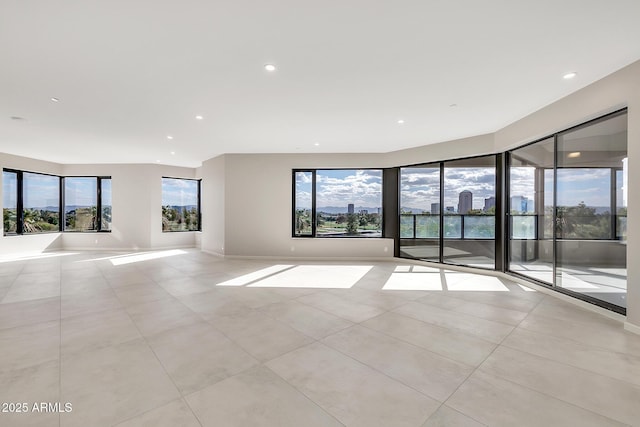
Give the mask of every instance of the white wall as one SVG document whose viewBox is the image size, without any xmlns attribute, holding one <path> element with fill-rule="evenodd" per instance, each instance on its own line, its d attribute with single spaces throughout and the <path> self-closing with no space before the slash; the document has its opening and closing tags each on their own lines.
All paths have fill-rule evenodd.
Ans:
<svg viewBox="0 0 640 427">
<path fill-rule="evenodd" d="M 202 203 L 201 210 L 202 220 L 201 249 L 206 252 L 221 255 L 225 255 L 225 214 L 226 156 L 222 155 L 204 162 L 201 168 L 202 184 L 201 193 Z"/>
<path fill-rule="evenodd" d="M 409 165 L 425 162 L 432 162 L 495 153 L 494 134 L 486 134 L 452 141 L 396 151 L 388 153 L 384 156 L 385 164 L 389 167 Z"/>
<path fill-rule="evenodd" d="M 223 226 L 224 254 L 231 256 L 298 257 L 393 257 L 393 240 L 380 238 L 354 239 L 321 239 L 295 238 L 291 237 L 292 211 L 292 169 L 303 168 L 347 168 L 380 167 L 383 157 L 378 154 L 228 154 L 224 156 L 224 213 L 225 221 L 216 228 L 218 243 L 222 233 L 218 227 Z M 206 162 L 203 166 L 204 177 L 212 178 L 209 168 L 215 168 L 216 164 Z M 203 234 L 203 242 L 212 230 L 207 226 Z"/>
<path fill-rule="evenodd" d="M 7 155 L 0 154 L 1 167 L 28 171 L 48 173 L 65 176 L 112 176 L 112 231 L 108 233 L 50 233 L 39 235 L 7 236 L 0 237 L 0 254 L 12 254 L 61 249 L 74 250 L 140 250 L 197 246 L 196 237 L 200 232 L 163 233 L 161 221 L 161 178 L 165 176 L 183 178 L 197 178 L 196 169 L 151 164 L 141 165 L 119 164 L 77 165 L 64 165 Z"/>
</svg>

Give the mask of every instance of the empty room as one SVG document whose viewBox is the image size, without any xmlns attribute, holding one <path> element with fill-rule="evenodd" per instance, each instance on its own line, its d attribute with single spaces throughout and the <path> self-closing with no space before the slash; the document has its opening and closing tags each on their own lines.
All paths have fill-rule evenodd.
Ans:
<svg viewBox="0 0 640 427">
<path fill-rule="evenodd" d="M 0 7 L 0 195 L 3 217 L 0 239 L 0 427 L 351 426 L 412 427 L 461 426 L 640 426 L 640 197 L 634 196 L 640 173 L 640 1 L 364 1 L 69 1 L 2 0 Z"/>
</svg>

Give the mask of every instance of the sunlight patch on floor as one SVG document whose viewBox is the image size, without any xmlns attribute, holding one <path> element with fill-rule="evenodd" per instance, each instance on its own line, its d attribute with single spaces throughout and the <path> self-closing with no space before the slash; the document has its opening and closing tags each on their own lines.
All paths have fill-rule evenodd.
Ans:
<svg viewBox="0 0 640 427">
<path fill-rule="evenodd" d="M 230 287 L 244 286 L 256 281 L 278 273 L 283 271 L 294 267 L 294 265 L 275 265 L 251 273 L 245 274 L 236 278 L 226 281 L 219 283 L 215 286 Z"/>
<path fill-rule="evenodd" d="M 392 273 L 391 275 L 382 288 L 384 290 L 414 290 L 437 291 L 442 291 L 443 289 L 440 272 L 432 273 L 411 272 L 409 273 L 401 272 L 403 273 Z"/>
<path fill-rule="evenodd" d="M 54 253 L 43 253 L 27 255 L 25 254 L 12 255 L 14 254 L 7 255 L 3 255 L 0 259 L 0 263 L 20 261 L 34 260 L 45 259 L 68 256 L 73 255 L 77 255 L 77 253 L 71 252 L 56 252 Z"/>
<path fill-rule="evenodd" d="M 136 253 L 111 257 L 107 257 L 111 262 L 115 266 L 125 265 L 140 262 L 163 258 L 174 256 L 187 254 L 188 252 L 181 250 L 177 250 L 156 251 L 152 252 L 140 253 Z"/>
<path fill-rule="evenodd" d="M 295 267 L 271 276 L 250 285 L 247 287 L 271 287 L 294 288 L 346 289 L 352 287 L 370 271 L 374 267 L 369 265 L 364 266 L 358 265 L 300 265 Z"/>
</svg>

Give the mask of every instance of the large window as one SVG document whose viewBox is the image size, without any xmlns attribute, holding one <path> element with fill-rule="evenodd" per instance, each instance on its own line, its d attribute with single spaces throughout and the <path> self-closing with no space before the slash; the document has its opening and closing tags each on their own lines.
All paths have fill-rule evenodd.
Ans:
<svg viewBox="0 0 640 427">
<path fill-rule="evenodd" d="M 22 171 L 5 169 L 3 173 L 3 222 L 5 235 L 16 234 L 25 234 L 66 231 L 110 231 L 110 195 L 111 179 L 107 177 L 73 177 L 63 178 L 58 176 Z M 100 208 L 100 189 L 103 185 L 109 187 L 109 227 L 105 227 L 104 217 Z"/>
<path fill-rule="evenodd" d="M 440 222 L 441 218 L 440 185 L 440 164 L 432 166 L 427 165 L 421 166 L 401 168 L 400 173 L 400 222 L 401 256 L 432 261 L 440 262 Z"/>
<path fill-rule="evenodd" d="M 474 266 L 484 268 L 495 268 L 496 204 L 496 156 L 492 155 L 445 162 L 401 168 L 400 173 L 400 255 L 409 258 Z"/>
<path fill-rule="evenodd" d="M 3 171 L 3 226 L 5 234 L 13 234 L 17 233 L 18 215 L 17 211 L 18 203 L 18 190 L 17 186 L 18 178 L 17 179 L 18 173 L 11 171 Z"/>
<path fill-rule="evenodd" d="M 100 223 L 102 231 L 111 231 L 112 215 L 112 184 L 111 179 L 103 179 L 98 180 L 101 185 L 100 191 L 101 209 L 102 214 Z"/>
<path fill-rule="evenodd" d="M 162 232 L 169 232 L 194 231 L 200 231 L 200 180 L 188 179 L 168 178 L 164 177 L 162 180 Z"/>
<path fill-rule="evenodd" d="M 510 269 L 528 277 L 549 283 L 553 282 L 553 264 L 554 252 L 553 237 L 554 173 L 553 169 L 554 159 L 554 139 L 550 138 L 515 150 L 510 153 L 509 184 L 509 193 L 510 197 L 507 209 L 510 221 Z"/>
<path fill-rule="evenodd" d="M 567 292 L 581 295 L 591 301 L 606 305 L 610 308 L 626 307 L 626 226 L 627 202 L 627 117 L 625 112 L 618 112 L 510 152 L 510 224 L 509 267 L 510 271 L 535 279 Z"/>
<path fill-rule="evenodd" d="M 23 210 L 22 221 L 23 233 L 30 233 L 53 232 L 60 231 L 60 178 L 55 176 L 26 172 L 22 173 L 23 183 Z"/>
<path fill-rule="evenodd" d="M 349 170 L 337 169 L 335 170 L 293 170 L 294 193 L 293 198 L 293 236 L 298 237 L 382 237 L 382 169 L 361 169 Z"/>
<path fill-rule="evenodd" d="M 556 264 L 555 285 L 559 287 L 626 308 L 626 231 L 620 229 L 626 222 L 626 197 L 624 179 L 626 175 L 627 141 L 627 114 L 619 114 L 557 135 L 556 205 Z"/>
<path fill-rule="evenodd" d="M 111 209 L 110 197 L 111 179 L 107 177 L 68 177 L 63 178 L 64 184 L 64 207 L 65 220 L 64 231 L 110 231 L 110 213 Z M 105 200 L 103 191 L 106 187 L 108 190 L 108 212 L 105 212 L 105 208 L 103 204 Z"/>
</svg>

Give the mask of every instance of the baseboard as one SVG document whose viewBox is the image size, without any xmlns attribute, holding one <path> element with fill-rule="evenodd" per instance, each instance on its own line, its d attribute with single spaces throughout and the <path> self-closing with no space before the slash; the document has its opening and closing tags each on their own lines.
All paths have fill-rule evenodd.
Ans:
<svg viewBox="0 0 640 427">
<path fill-rule="evenodd" d="M 201 252 L 214 256 L 218 257 L 225 258 L 225 255 L 217 252 L 203 249 L 199 249 L 201 250 Z"/>
<path fill-rule="evenodd" d="M 628 322 L 625 322 L 624 325 L 624 329 L 629 332 L 639 335 L 640 335 L 640 326 L 632 324 Z"/>
<path fill-rule="evenodd" d="M 390 257 L 310 257 L 272 256 L 252 256 L 230 255 L 224 255 L 224 258 L 238 260 L 254 260 L 277 261 L 308 262 L 313 261 L 342 262 L 340 261 L 355 262 L 396 262 L 397 259 Z"/>
<path fill-rule="evenodd" d="M 86 252 L 142 252 L 159 251 L 181 249 L 198 249 L 193 245 L 179 245 L 177 246 L 158 247 L 150 248 L 134 248 L 128 247 L 118 248 L 96 247 L 67 247 L 56 250 L 58 251 L 63 251 Z"/>
</svg>

